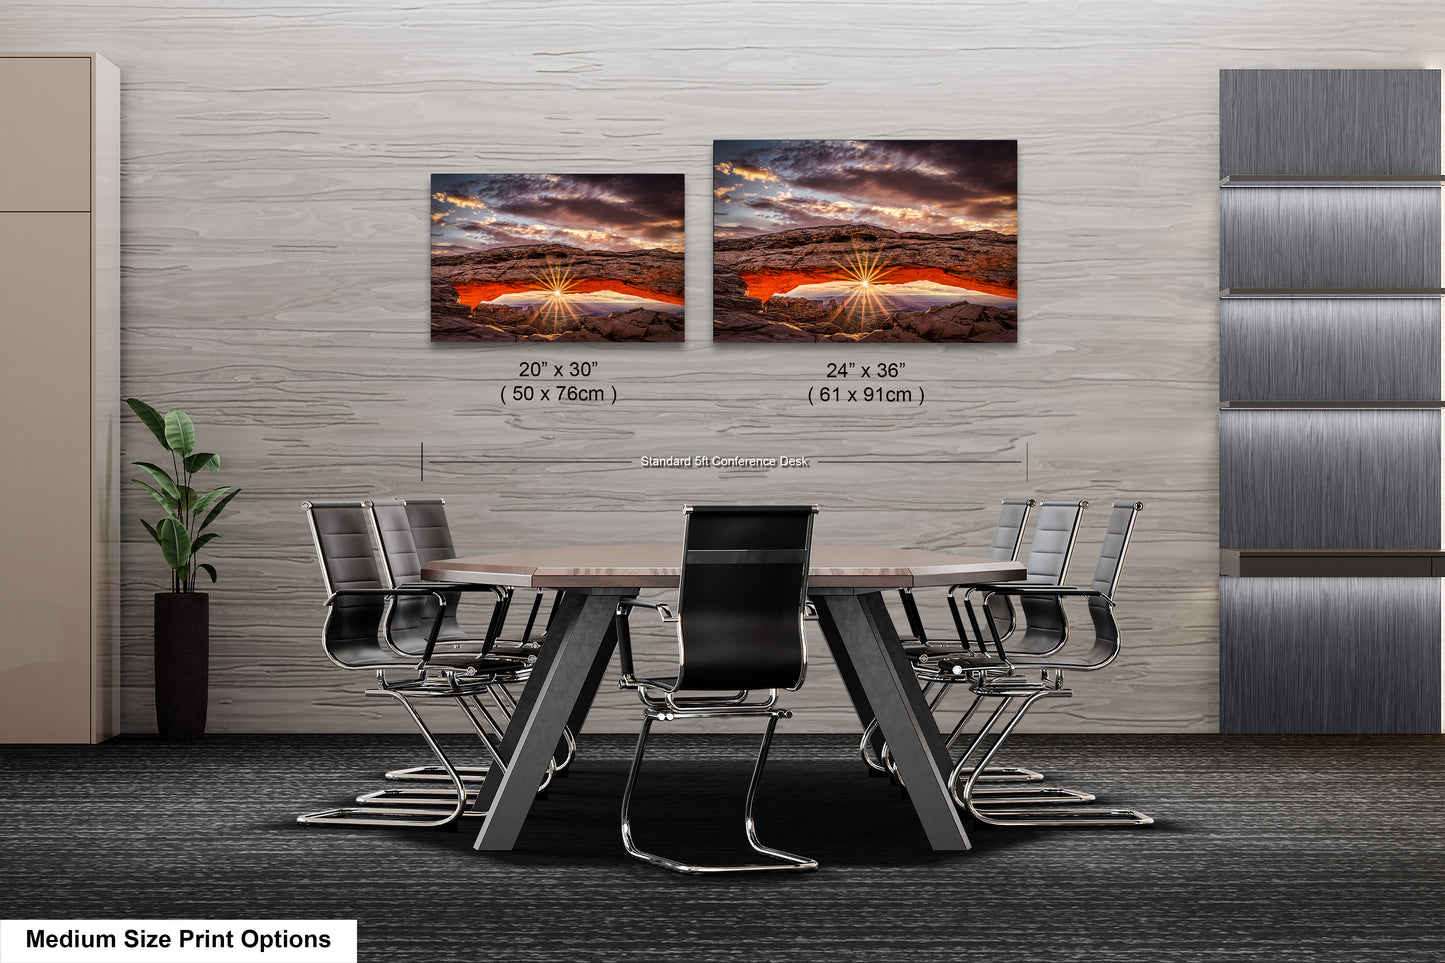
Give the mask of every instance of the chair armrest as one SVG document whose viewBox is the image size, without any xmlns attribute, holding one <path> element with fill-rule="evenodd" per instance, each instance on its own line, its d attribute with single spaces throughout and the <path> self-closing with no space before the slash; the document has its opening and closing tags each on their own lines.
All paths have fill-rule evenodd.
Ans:
<svg viewBox="0 0 1445 963">
<path fill-rule="evenodd" d="M 677 621 L 677 617 L 672 611 L 670 607 L 664 603 L 644 601 L 636 598 L 622 599 L 619 603 L 619 614 L 626 615 L 628 610 L 637 607 L 648 608 L 657 611 L 663 622 Z"/>
<path fill-rule="evenodd" d="M 324 604 L 330 606 L 338 599 L 344 597 L 376 597 L 380 598 L 401 596 L 412 597 L 432 596 L 440 602 L 445 603 L 438 590 L 409 586 L 408 587 L 363 589 L 359 588 L 335 590 L 327 599 Z"/>
<path fill-rule="evenodd" d="M 333 592 L 324 603 L 331 607 L 337 599 L 345 597 L 371 597 L 375 598 L 416 597 L 430 596 L 438 602 L 437 614 L 431 621 L 425 633 L 425 647 L 420 659 L 422 669 L 431 662 L 442 622 L 442 618 L 447 608 L 447 601 L 442 588 L 424 588 L 417 585 L 409 585 L 395 588 L 353 589 L 343 589 Z M 491 589 L 502 592 L 497 586 L 478 586 L 479 589 Z M 483 654 L 490 648 L 490 640 L 485 647 Z"/>
<path fill-rule="evenodd" d="M 992 594 L 1010 595 L 1017 597 L 1087 597 L 1104 599 L 1111 607 L 1116 603 L 1105 594 L 1097 589 L 1068 586 L 1021 585 L 1012 587 L 1004 586 L 991 590 Z"/>
<path fill-rule="evenodd" d="M 484 592 L 490 592 L 494 594 L 500 599 L 505 599 L 507 595 L 506 589 L 500 586 L 487 584 L 421 580 L 398 584 L 397 590 L 409 590 L 422 589 L 435 592 L 443 590 L 449 593 Z"/>
</svg>

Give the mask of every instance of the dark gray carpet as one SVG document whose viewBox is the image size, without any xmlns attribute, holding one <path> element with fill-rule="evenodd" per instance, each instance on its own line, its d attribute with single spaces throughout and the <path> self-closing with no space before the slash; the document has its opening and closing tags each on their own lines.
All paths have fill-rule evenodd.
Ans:
<svg viewBox="0 0 1445 963">
<path fill-rule="evenodd" d="M 1445 739 L 1431 737 L 1017 736 L 1002 760 L 1045 768 L 1058 784 L 1095 791 L 1102 801 L 1145 809 L 1159 824 L 1137 830 L 979 830 L 968 854 L 934 854 L 898 789 L 864 775 L 845 737 L 790 735 L 780 733 L 759 802 L 762 840 L 820 859 L 817 873 L 697 878 L 679 876 L 626 858 L 618 837 L 618 807 L 632 739 L 584 735 L 576 771 L 539 801 L 514 853 L 473 852 L 474 823 L 457 832 L 303 827 L 292 821 L 299 812 L 342 803 L 397 764 L 424 762 L 425 749 L 414 736 L 219 736 L 186 746 L 130 737 L 95 747 L 3 747 L 0 813 L 0 917 L 357 918 L 364 960 L 844 960 L 1377 961 L 1438 961 L 1445 957 Z M 671 855 L 700 857 L 741 851 L 741 813 L 753 739 L 663 733 L 640 784 L 635 820 L 641 845 Z"/>
</svg>

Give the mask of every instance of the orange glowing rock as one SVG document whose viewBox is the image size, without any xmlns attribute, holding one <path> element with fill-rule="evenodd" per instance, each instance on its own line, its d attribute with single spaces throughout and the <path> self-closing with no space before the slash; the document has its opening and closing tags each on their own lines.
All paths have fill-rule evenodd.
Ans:
<svg viewBox="0 0 1445 963">
<path fill-rule="evenodd" d="M 647 286 L 609 279 L 591 279 L 583 278 L 569 281 L 565 294 L 574 295 L 607 291 L 672 304 L 684 304 L 684 298 L 675 292 Z M 459 303 L 470 308 L 508 294 L 539 290 L 536 281 L 523 280 L 514 282 L 498 281 L 479 283 L 456 282 L 452 285 L 457 292 Z"/>
<path fill-rule="evenodd" d="M 881 295 L 886 297 L 888 285 L 911 283 L 915 281 L 929 281 L 1005 297 L 1017 297 L 1017 286 L 1005 286 L 964 272 L 932 267 L 890 267 L 882 280 L 874 281 L 871 286 L 878 288 Z M 786 293 L 801 285 L 829 282 L 857 283 L 857 278 L 842 270 L 814 272 L 779 269 L 765 269 L 756 272 L 740 271 L 739 275 L 745 284 L 747 295 L 765 302 L 774 295 Z"/>
</svg>

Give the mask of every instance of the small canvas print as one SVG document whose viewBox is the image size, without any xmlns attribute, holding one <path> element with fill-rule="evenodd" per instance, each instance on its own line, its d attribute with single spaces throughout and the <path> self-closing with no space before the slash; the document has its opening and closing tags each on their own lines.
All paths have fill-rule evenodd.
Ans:
<svg viewBox="0 0 1445 963">
<path fill-rule="evenodd" d="M 714 142 L 714 341 L 728 342 L 1017 342 L 1017 142 L 1013 140 L 730 140 Z"/>
<path fill-rule="evenodd" d="M 433 174 L 431 181 L 431 338 L 438 342 L 681 342 L 684 338 L 684 175 L 676 174 Z"/>
</svg>

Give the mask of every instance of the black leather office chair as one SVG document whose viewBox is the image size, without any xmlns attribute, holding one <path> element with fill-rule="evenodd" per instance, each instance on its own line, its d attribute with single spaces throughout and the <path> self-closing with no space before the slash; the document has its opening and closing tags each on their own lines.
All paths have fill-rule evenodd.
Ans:
<svg viewBox="0 0 1445 963">
<path fill-rule="evenodd" d="M 757 837 L 753 815 L 755 797 L 778 719 L 792 715 L 777 706 L 779 690 L 797 690 L 806 673 L 806 648 L 803 631 L 814 506 L 689 506 L 687 512 L 677 613 L 664 604 L 629 600 L 622 604 L 623 615 L 637 607 L 652 608 L 676 628 L 680 654 L 674 678 L 637 678 L 624 619 L 619 621 L 623 687 L 636 688 L 644 705 L 644 718 L 622 805 L 621 830 L 625 848 L 633 857 L 676 871 L 691 873 L 816 869 L 817 861 L 763 845 Z M 765 715 L 768 721 L 747 793 L 744 820 L 747 839 L 754 851 L 778 861 L 764 864 L 706 865 L 685 862 L 643 851 L 635 844 L 629 811 L 652 723 L 684 718 Z M 769 691 L 765 697 L 752 698 L 759 689 Z"/>
<path fill-rule="evenodd" d="M 540 644 L 500 639 L 513 595 L 511 588 L 497 589 L 503 595 L 486 610 L 486 630 L 480 634 L 468 631 L 460 624 L 457 614 L 461 597 L 468 591 L 468 586 L 422 580 L 421 566 L 433 560 L 456 557 L 443 502 L 440 498 L 393 498 L 366 501 L 388 583 L 395 588 L 421 587 L 438 591 L 448 604 L 442 612 L 436 650 L 445 654 L 484 653 L 531 662 Z M 403 655 L 416 655 L 422 642 L 422 628 L 437 616 L 435 599 L 399 597 L 389 604 L 383 624 L 387 642 Z M 359 798 L 366 804 L 403 798 L 421 804 L 451 794 L 422 790 L 385 790 Z M 388 771 L 386 779 L 406 781 L 445 781 L 449 775 L 438 766 L 419 766 Z M 509 719 L 516 702 L 504 684 L 496 684 L 487 690 L 503 717 Z M 466 782 L 484 781 L 489 765 L 455 767 Z M 575 743 L 568 732 L 553 771 L 564 769 L 571 761 Z M 473 704 L 500 740 L 504 729 L 482 704 Z M 523 632 L 531 633 L 531 619 Z"/>
<path fill-rule="evenodd" d="M 1005 498 L 1002 502 L 988 558 L 1013 561 L 1017 559 L 1027 522 L 1037 502 L 1032 498 Z M 911 589 L 901 588 L 899 594 L 911 636 L 903 638 L 905 652 L 912 657 L 926 656 L 933 649 L 947 650 L 958 646 L 958 639 L 931 642 Z M 999 625 L 1011 631 L 1014 619 L 1013 608 L 1007 596 L 998 596 L 996 601 L 991 599 L 989 604 Z"/>
<path fill-rule="evenodd" d="M 991 585 L 951 586 L 947 600 L 958 638 L 907 649 L 935 716 L 951 689 L 951 684 L 934 689 L 939 682 L 952 683 L 951 677 L 940 676 L 937 666 L 939 658 L 966 658 L 982 644 L 965 625 L 956 596 L 960 588 L 969 588 L 968 598 L 981 593 L 981 605 L 987 608 L 1003 638 L 1010 638 L 1017 625 L 1017 615 L 1008 595 L 990 592 Z M 1025 567 L 1028 584 L 1059 585 L 1066 578 L 1087 500 L 1045 500 L 1040 508 Z M 1066 637 L 1067 622 L 1061 607 L 1037 600 L 1019 604 L 1025 617 L 1025 636 L 1028 646 L 1061 645 Z M 1039 789 L 984 789 L 979 792 L 980 797 L 990 795 L 1013 802 L 1068 800 L 1085 802 L 1093 797 L 1073 790 Z M 989 782 L 1037 782 L 1045 778 L 1041 772 L 1026 767 L 990 767 L 979 779 Z M 977 699 L 948 734 L 946 743 L 950 748 L 957 742 L 977 706 Z M 1015 535 L 1011 528 L 995 534 L 995 551 L 1012 538 L 1015 557 L 1023 528 Z M 866 732 L 859 749 L 867 763 L 875 765 L 867 756 L 872 733 Z M 897 777 L 883 746 L 880 752 L 880 763 Z M 1001 515 L 1001 528 L 1008 519 Z"/>
<path fill-rule="evenodd" d="M 440 613 L 448 600 L 433 589 L 422 587 L 391 587 L 384 584 L 373 552 L 367 509 L 359 501 L 310 501 L 303 503 L 322 571 L 328 613 L 323 632 L 323 650 L 333 663 L 348 670 L 375 671 L 378 686 L 365 694 L 393 697 L 402 705 L 427 742 L 453 786 L 445 806 L 390 804 L 332 809 L 297 817 L 301 823 L 425 827 L 449 826 L 462 816 L 468 799 L 463 780 L 412 704 L 415 699 L 448 699 L 461 708 L 497 765 L 502 765 L 473 707 L 478 696 L 497 683 L 520 680 L 527 668 L 517 659 L 496 657 L 487 652 L 438 653 L 435 640 L 442 620 L 434 617 L 422 628 L 422 650 L 412 656 L 386 646 L 381 629 L 388 601 L 431 599 Z"/>
<path fill-rule="evenodd" d="M 1012 561 L 1017 558 L 1027 521 L 1036 503 L 1032 498 L 1003 498 L 989 554 L 989 558 Z M 939 657 L 967 650 L 967 644 L 957 639 L 943 640 L 930 640 L 911 588 L 900 588 L 899 595 L 911 635 L 900 636 L 905 653 L 914 660 L 930 655 Z M 859 748 L 861 760 L 875 773 L 886 774 L 891 771 L 886 756 L 886 746 L 878 735 L 877 719 L 865 726 Z M 999 771 L 995 776 L 1008 779 L 1025 778 L 1042 778 L 1041 774 L 1020 770 Z M 1012 606 L 1004 599 L 999 614 L 1011 626 L 1013 618 Z"/>
<path fill-rule="evenodd" d="M 1085 598 L 1094 631 L 1090 650 L 1081 656 L 1067 656 L 1057 647 L 1040 654 L 1003 645 L 990 622 L 985 633 L 992 655 L 942 659 L 937 667 L 940 673 L 968 683 L 976 695 L 970 716 L 984 697 L 1000 700 L 949 777 L 956 801 L 983 824 L 1005 826 L 1138 826 L 1153 823 L 1151 817 L 1133 810 L 1087 808 L 1007 809 L 998 798 L 985 803 L 976 798 L 978 776 L 1035 702 L 1048 697 L 1071 697 L 1073 692 L 1063 686 L 1063 670 L 1097 671 L 1111 664 L 1120 653 L 1120 633 L 1114 615 L 1114 597 L 1138 512 L 1144 507 L 1137 501 L 1116 501 L 1113 507 L 1090 588 L 1000 584 L 993 591 L 1014 596 L 1026 611 L 1031 603 L 1040 612 L 1062 611 L 1064 599 Z M 1012 703 L 1020 704 L 972 770 L 967 766 Z M 1026 681 L 1017 670 L 1034 668 L 1042 670 L 1039 681 Z M 970 621 L 978 622 L 972 607 L 966 604 Z"/>
</svg>

